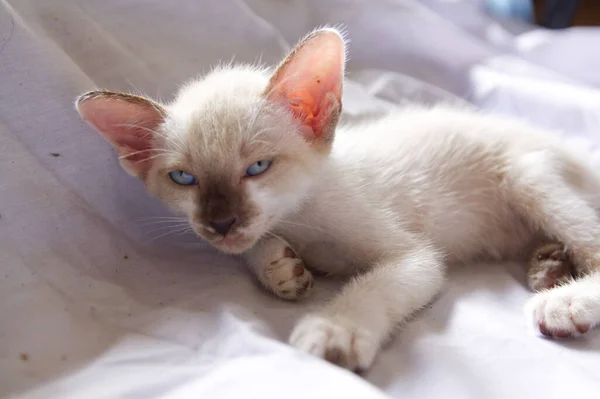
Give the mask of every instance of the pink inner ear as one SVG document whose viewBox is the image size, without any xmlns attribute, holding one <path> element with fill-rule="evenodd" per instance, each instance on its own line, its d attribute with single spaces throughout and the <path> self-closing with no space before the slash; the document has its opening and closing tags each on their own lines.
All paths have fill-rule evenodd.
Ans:
<svg viewBox="0 0 600 399">
<path fill-rule="evenodd" d="M 267 91 L 268 100 L 285 103 L 302 126 L 301 132 L 308 130 L 309 139 L 321 136 L 324 126 L 333 112 L 340 112 L 345 59 L 344 41 L 337 32 L 330 30 L 321 30 L 306 38 L 289 56 L 272 78 Z"/>
<path fill-rule="evenodd" d="M 145 172 L 150 166 L 146 160 L 152 156 L 153 132 L 163 121 L 163 113 L 158 106 L 147 100 L 138 97 L 118 94 L 107 94 L 109 95 L 85 96 L 77 103 L 77 108 L 82 117 L 108 140 L 122 157 L 122 161 L 135 175 Z"/>
</svg>

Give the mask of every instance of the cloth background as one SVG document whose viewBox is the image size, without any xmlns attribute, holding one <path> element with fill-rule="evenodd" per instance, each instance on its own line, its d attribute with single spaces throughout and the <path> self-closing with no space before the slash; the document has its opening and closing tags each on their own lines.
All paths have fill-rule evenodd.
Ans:
<svg viewBox="0 0 600 399">
<path fill-rule="evenodd" d="M 0 395 L 27 398 L 233 398 L 382 397 L 517 398 L 589 397 L 600 390 L 600 332 L 593 331 L 580 341 L 558 342 L 541 339 L 528 329 L 522 308 L 529 294 L 519 265 L 471 265 L 451 273 L 450 281 L 438 300 L 419 314 L 385 347 L 371 371 L 360 377 L 296 351 L 284 344 L 295 320 L 333 295 L 340 283 L 319 278 L 313 296 L 301 305 L 282 302 L 259 289 L 238 260 L 217 253 L 191 235 L 171 234 L 155 218 L 169 215 L 157 201 L 147 196 L 141 184 L 124 173 L 106 142 L 80 121 L 72 105 L 77 93 L 97 87 L 134 92 L 169 99 L 182 81 L 208 70 L 220 60 L 276 63 L 296 40 L 319 24 L 345 24 L 350 40 L 349 80 L 345 92 L 345 118 L 359 118 L 408 102 L 467 101 L 496 113 L 523 118 L 565 137 L 566 142 L 588 151 L 597 165 L 600 124 L 600 30 L 581 28 L 552 32 L 487 17 L 479 1 L 407 0 L 103 0 L 1 0 L 0 15 Z"/>
</svg>

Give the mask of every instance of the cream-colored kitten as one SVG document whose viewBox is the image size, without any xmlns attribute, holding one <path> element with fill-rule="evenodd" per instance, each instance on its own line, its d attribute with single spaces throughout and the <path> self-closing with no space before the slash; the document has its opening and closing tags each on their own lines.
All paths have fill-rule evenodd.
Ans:
<svg viewBox="0 0 600 399">
<path fill-rule="evenodd" d="M 562 337 L 580 335 L 600 322 L 600 177 L 549 135 L 521 124 L 468 111 L 440 107 L 398 110 L 379 120 L 335 129 L 340 115 L 345 56 L 344 40 L 336 30 L 322 29 L 305 37 L 274 72 L 246 66 L 224 67 L 185 85 L 174 101 L 166 105 L 132 95 L 100 91 L 85 94 L 76 101 L 79 113 L 115 147 L 126 170 L 144 181 L 149 191 L 186 216 L 197 233 L 223 252 L 243 253 L 250 268 L 266 287 L 284 299 L 299 299 L 308 293 L 314 280 L 305 266 L 330 273 L 354 273 L 358 274 L 329 305 L 299 321 L 289 340 L 297 347 L 353 370 L 370 367 L 380 346 L 398 324 L 433 299 L 443 285 L 446 264 L 485 258 L 500 259 L 531 256 L 536 246 L 548 239 L 569 247 L 569 256 L 581 277 L 535 295 L 526 310 L 543 335 Z M 532 287 L 552 287 L 553 267 L 564 260 L 551 247 L 542 246 L 534 256 L 536 271 L 529 276 Z"/>
</svg>

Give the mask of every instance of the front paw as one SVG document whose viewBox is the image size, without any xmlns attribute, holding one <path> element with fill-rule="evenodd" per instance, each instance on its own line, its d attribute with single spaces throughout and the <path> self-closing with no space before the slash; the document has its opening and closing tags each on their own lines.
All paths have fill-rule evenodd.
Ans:
<svg viewBox="0 0 600 399">
<path fill-rule="evenodd" d="M 371 365 L 379 348 L 378 339 L 366 329 L 350 321 L 314 315 L 310 315 L 300 321 L 290 336 L 290 344 L 304 351 L 324 359 L 339 366 L 355 371 L 367 370 Z"/>
<path fill-rule="evenodd" d="M 289 257 L 285 257 L 273 262 L 264 270 L 263 281 L 268 288 L 280 298 L 288 300 L 297 300 L 302 299 L 308 295 L 313 285 L 313 275 L 304 266 L 302 260 L 296 257 Z"/>
<path fill-rule="evenodd" d="M 600 296 L 597 291 L 597 287 L 588 287 L 584 284 L 575 284 L 564 286 L 540 293 L 534 296 L 529 302 L 526 309 L 538 330 L 545 336 L 559 338 L 565 338 L 577 336 L 585 333 L 598 322 L 600 315 Z"/>
</svg>

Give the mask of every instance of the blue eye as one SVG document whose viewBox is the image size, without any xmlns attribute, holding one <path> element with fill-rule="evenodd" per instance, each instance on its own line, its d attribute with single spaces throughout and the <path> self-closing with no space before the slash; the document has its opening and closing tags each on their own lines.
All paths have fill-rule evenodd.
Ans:
<svg viewBox="0 0 600 399">
<path fill-rule="evenodd" d="M 176 170 L 169 173 L 170 178 L 177 184 L 179 185 L 183 185 L 187 186 L 196 184 L 197 182 L 196 178 L 190 174 L 184 171 L 180 170 Z"/>
<path fill-rule="evenodd" d="M 246 175 L 249 176 L 254 176 L 259 175 L 263 173 L 271 166 L 272 162 L 272 160 L 263 160 L 256 162 L 248 167 L 246 171 Z"/>
</svg>

